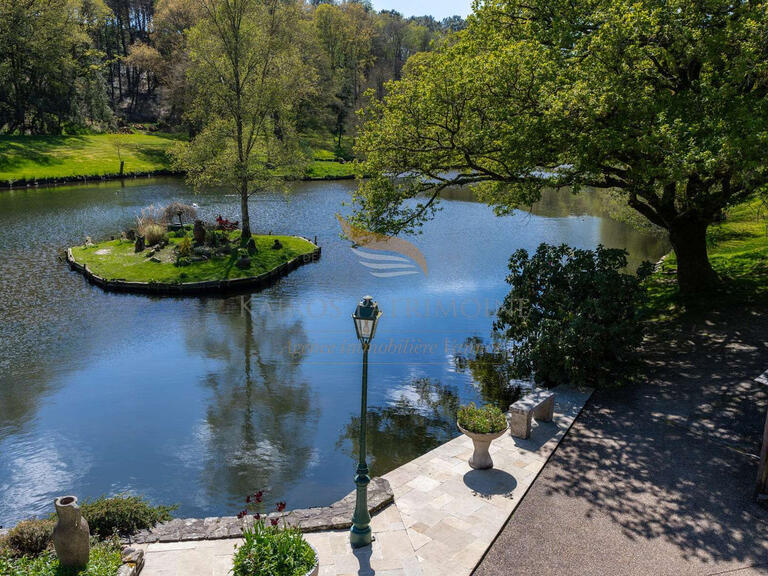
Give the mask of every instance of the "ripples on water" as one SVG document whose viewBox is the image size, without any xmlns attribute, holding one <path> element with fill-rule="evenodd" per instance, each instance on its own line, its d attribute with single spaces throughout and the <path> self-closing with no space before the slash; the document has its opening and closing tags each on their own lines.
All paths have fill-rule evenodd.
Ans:
<svg viewBox="0 0 768 576">
<path fill-rule="evenodd" d="M 97 242 L 130 225 L 143 207 L 178 199 L 199 204 L 201 216 L 211 221 L 217 214 L 239 221 L 236 199 L 212 194 L 195 195 L 177 180 L 147 180 L 86 186 L 0 192 L 0 525 L 51 511 L 54 496 L 72 492 L 83 498 L 132 490 L 158 503 L 179 503 L 179 515 L 199 516 L 235 513 L 245 493 L 262 488 L 293 506 L 325 505 L 352 490 L 359 395 L 360 359 L 349 314 L 363 293 L 373 293 L 384 311 L 371 358 L 369 404 L 369 453 L 373 474 L 384 473 L 455 435 L 455 410 L 460 402 L 482 399 L 484 389 L 472 380 L 470 371 L 456 371 L 455 350 L 469 337 L 487 338 L 492 322 L 490 314 L 505 295 L 506 260 L 517 247 L 533 249 L 542 241 L 593 247 L 599 243 L 629 248 L 634 266 L 644 258 L 655 260 L 667 250 L 665 241 L 599 215 L 601 203 L 598 196 L 547 196 L 535 212 L 500 218 L 459 192 L 420 236 L 411 239 L 426 257 L 429 275 L 374 278 L 342 239 L 335 215 L 349 199 L 352 183 L 300 184 L 291 196 L 266 193 L 252 199 L 251 214 L 255 231 L 316 236 L 324 251 L 320 262 L 302 267 L 272 287 L 247 298 L 161 298 L 103 293 L 57 260 L 63 250 L 91 236 Z"/>
</svg>

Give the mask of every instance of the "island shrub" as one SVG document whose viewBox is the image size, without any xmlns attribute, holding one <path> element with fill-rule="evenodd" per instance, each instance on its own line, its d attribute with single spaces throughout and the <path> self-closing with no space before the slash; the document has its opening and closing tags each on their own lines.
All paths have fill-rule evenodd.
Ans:
<svg viewBox="0 0 768 576">
<path fill-rule="evenodd" d="M 55 523 L 52 519 L 33 519 L 20 522 L 13 528 L 9 532 L 4 540 L 2 548 L 6 549 L 11 555 L 20 556 L 37 556 L 46 550 L 51 543 L 53 530 Z"/>
<path fill-rule="evenodd" d="M 113 497 L 103 497 L 92 500 L 87 500 L 81 504 L 82 515 L 88 522 L 91 533 L 103 539 L 114 535 L 127 536 L 140 530 L 152 528 L 158 523 L 170 520 L 175 506 L 153 506 L 142 497 L 127 495 L 120 495 Z"/>
<path fill-rule="evenodd" d="M 566 383 L 601 387 L 614 385 L 631 376 L 638 365 L 638 349 L 643 337 L 641 309 L 646 297 L 643 281 L 651 273 L 652 267 L 647 261 L 633 274 L 625 272 L 627 264 L 627 251 L 598 246 L 596 250 L 575 249 L 565 245 L 555 246 L 542 243 L 531 257 L 526 250 L 517 250 L 510 259 L 507 281 L 511 287 L 494 325 L 496 331 L 510 342 L 512 373 L 519 377 L 534 376 L 537 383 L 548 386 Z"/>
<path fill-rule="evenodd" d="M 237 515 L 239 519 L 247 519 L 252 514 L 253 524 L 243 530 L 243 543 L 237 546 L 233 561 L 232 573 L 236 576 L 258 576 L 266 574 L 273 576 L 304 576 L 313 569 L 318 560 L 315 550 L 306 542 L 300 529 L 288 525 L 285 520 L 273 515 L 269 517 L 263 515 L 259 512 L 264 494 L 260 491 L 246 499 L 246 508 Z M 286 506 L 285 502 L 277 502 L 276 511 L 281 514 Z"/>
<path fill-rule="evenodd" d="M 174 202 L 166 206 L 162 211 L 162 220 L 165 224 L 178 223 L 179 221 L 179 217 L 181 217 L 181 224 L 192 223 L 197 217 L 197 211 L 193 206 L 179 202 Z"/>
<path fill-rule="evenodd" d="M 177 254 L 180 258 L 187 257 L 187 258 L 191 256 L 193 251 L 193 246 L 191 238 L 184 236 L 176 246 L 176 250 Z"/>
<path fill-rule="evenodd" d="M 153 246 L 162 242 L 167 239 L 166 228 L 159 224 L 150 224 L 140 228 L 139 233 L 145 238 L 146 246 Z"/>
<path fill-rule="evenodd" d="M 470 432 L 481 434 L 500 432 L 506 429 L 507 423 L 505 416 L 498 407 L 490 404 L 482 407 L 477 407 L 473 401 L 470 404 L 459 407 L 457 418 L 458 423 L 461 427 Z"/>
</svg>

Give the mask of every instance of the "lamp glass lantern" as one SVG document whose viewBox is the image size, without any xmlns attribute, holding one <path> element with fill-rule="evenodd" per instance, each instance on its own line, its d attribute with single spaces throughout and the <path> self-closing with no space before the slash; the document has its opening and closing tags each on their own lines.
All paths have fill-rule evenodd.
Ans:
<svg viewBox="0 0 768 576">
<path fill-rule="evenodd" d="M 358 339 L 365 345 L 368 345 L 375 335 L 378 320 L 381 314 L 377 304 L 371 296 L 365 296 L 358 304 L 353 314 L 353 318 Z"/>
</svg>

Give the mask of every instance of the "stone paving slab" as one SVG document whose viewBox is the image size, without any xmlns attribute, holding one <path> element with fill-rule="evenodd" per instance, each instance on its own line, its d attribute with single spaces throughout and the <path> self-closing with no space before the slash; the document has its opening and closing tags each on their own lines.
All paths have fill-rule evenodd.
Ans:
<svg viewBox="0 0 768 576">
<path fill-rule="evenodd" d="M 490 450 L 495 466 L 492 470 L 472 470 L 467 462 L 472 452 L 472 441 L 465 436 L 460 436 L 384 475 L 394 494 L 394 503 L 372 517 L 372 528 L 375 538 L 372 546 L 352 551 L 347 530 L 320 531 L 306 534 L 306 538 L 318 551 L 320 559 L 320 576 L 429 576 L 436 575 L 469 576 L 524 495 L 592 393 L 561 387 L 556 391 L 555 414 L 552 422 L 535 424 L 529 439 L 523 440 L 507 435 L 494 441 Z M 234 547 L 240 539 L 226 539 L 144 544 L 146 562 L 142 576 L 224 576 L 230 569 Z"/>
</svg>

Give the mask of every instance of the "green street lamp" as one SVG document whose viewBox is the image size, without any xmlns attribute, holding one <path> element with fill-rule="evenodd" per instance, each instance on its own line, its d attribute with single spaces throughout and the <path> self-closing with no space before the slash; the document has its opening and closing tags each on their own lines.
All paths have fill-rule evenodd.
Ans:
<svg viewBox="0 0 768 576">
<path fill-rule="evenodd" d="M 361 343 L 363 352 L 362 387 L 359 444 L 359 461 L 355 477 L 356 491 L 356 504 L 350 532 L 350 541 L 353 548 L 357 548 L 370 545 L 372 541 L 372 532 L 370 526 L 371 517 L 368 511 L 367 498 L 367 488 L 370 481 L 369 472 L 366 460 L 366 426 L 367 404 L 367 379 L 368 353 L 381 312 L 371 296 L 365 296 L 360 302 L 352 316 L 354 321 L 357 336 Z"/>
</svg>

